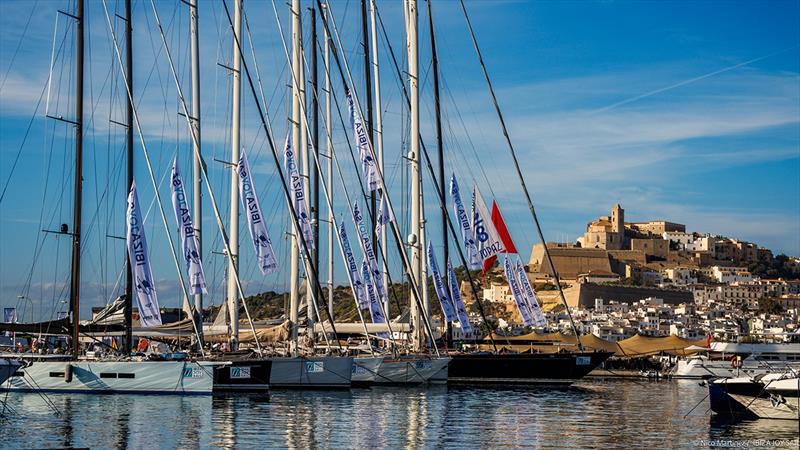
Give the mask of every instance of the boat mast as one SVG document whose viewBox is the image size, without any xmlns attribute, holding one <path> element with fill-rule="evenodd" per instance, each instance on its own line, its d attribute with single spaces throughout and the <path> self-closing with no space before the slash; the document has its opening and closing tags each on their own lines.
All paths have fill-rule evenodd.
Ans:
<svg viewBox="0 0 800 450">
<path fill-rule="evenodd" d="M 323 27 L 325 72 L 325 106 L 326 136 L 327 174 L 327 191 L 331 198 L 331 206 L 333 199 L 333 182 L 332 133 L 331 96 L 330 59 L 330 36 L 329 38 L 327 27 Z M 327 282 L 328 286 L 328 308 L 331 319 L 333 322 L 334 272 L 334 257 L 333 257 L 335 233 L 335 228 L 334 224 L 336 220 L 333 209 L 329 207 L 328 216 L 328 278 Z M 322 10 L 323 20 L 327 18 L 328 10 L 325 3 Z"/>
<path fill-rule="evenodd" d="M 230 329 L 229 344 L 232 351 L 237 349 L 239 340 L 238 293 L 234 273 L 237 273 L 238 267 L 239 237 L 239 202 L 238 179 L 236 166 L 232 166 L 230 197 L 229 247 L 230 251 L 228 258 L 228 279 L 227 288 L 228 310 L 230 322 Z M 234 24 L 232 80 L 233 87 L 232 94 L 231 162 L 237 164 L 240 158 L 240 126 L 241 104 L 241 54 L 238 48 L 236 40 L 241 34 L 241 24 L 242 0 L 234 0 Z"/>
<path fill-rule="evenodd" d="M 377 163 L 381 173 L 384 173 L 383 134 L 382 113 L 379 67 L 378 58 L 378 47 L 376 17 L 377 13 L 376 9 L 375 0 L 370 0 L 371 38 L 375 104 L 375 126 L 373 130 L 375 147 L 377 154 Z M 377 237 L 380 241 L 381 249 L 381 253 L 386 261 L 387 270 L 384 270 L 382 274 L 384 286 L 390 288 L 388 270 L 386 228 L 382 226 L 381 235 Z M 388 321 L 390 314 L 390 310 L 389 299 L 387 295 L 384 307 Z"/>
<path fill-rule="evenodd" d="M 432 1 L 428 0 L 427 4 L 429 23 L 434 95 L 436 137 L 437 143 L 437 150 L 439 162 L 439 186 L 440 192 L 445 193 L 445 178 L 442 131 L 440 100 L 439 72 L 438 57 L 432 13 Z M 443 260 L 443 265 L 445 272 L 449 259 L 449 243 L 447 225 L 447 211 L 445 204 L 441 204 L 442 224 Z M 445 321 L 445 331 L 447 348 L 452 347 L 452 324 L 443 317 Z"/>
<path fill-rule="evenodd" d="M 364 69 L 366 114 L 364 119 L 370 142 L 374 142 L 373 117 L 372 88 L 369 39 L 367 15 L 367 0 L 361 0 L 362 43 L 364 58 Z M 369 192 L 370 212 L 370 216 L 372 229 L 374 230 L 376 217 L 376 191 L 372 190 Z M 373 242 L 373 249 L 377 248 L 377 237 L 374 231 L 371 233 Z"/>
<path fill-rule="evenodd" d="M 296 151 L 301 177 L 303 181 L 303 190 L 305 197 L 305 203 L 306 211 L 311 211 L 310 188 L 310 158 L 308 140 L 310 131 L 307 125 L 308 118 L 306 96 L 306 76 L 304 67 L 305 55 L 302 22 L 302 16 L 299 31 L 299 50 L 300 78 L 298 79 L 299 93 L 300 117 L 300 144 Z M 308 268 L 304 264 L 313 264 L 315 250 L 309 246 L 305 262 L 301 261 L 304 267 L 306 281 L 305 286 L 306 319 L 305 323 L 307 334 L 311 336 L 313 341 L 315 319 L 314 314 L 314 309 L 311 303 L 315 297 L 316 293 L 313 288 Z M 301 12 L 298 6 L 298 16 Z"/>
<path fill-rule="evenodd" d="M 75 167 L 74 190 L 72 245 L 70 300 L 70 312 L 72 316 L 72 356 L 77 359 L 79 352 L 79 316 L 80 298 L 81 224 L 82 202 L 82 158 L 83 136 L 82 130 L 83 122 L 84 55 L 84 0 L 77 0 L 75 20 L 76 24 L 76 106 L 75 129 Z"/>
<path fill-rule="evenodd" d="M 291 114 L 292 143 L 299 158 L 302 154 L 302 149 L 299 145 L 301 133 L 300 124 L 300 82 L 302 74 L 301 33 L 300 0 L 292 0 L 291 8 L 292 22 L 292 105 Z M 298 248 L 300 236 L 296 233 L 291 233 L 290 246 L 291 253 L 290 258 L 290 312 L 289 316 L 290 324 L 290 347 L 292 355 L 296 356 L 297 352 L 298 330 L 298 319 L 299 297 L 298 286 L 299 266 L 298 261 L 299 257 Z M 299 226 L 294 228 L 299 230 Z"/>
<path fill-rule="evenodd" d="M 418 52 L 418 31 L 417 0 L 407 0 L 407 43 L 409 88 L 411 100 L 410 115 L 410 134 L 411 148 L 409 156 L 411 176 L 411 227 L 409 241 L 411 248 L 411 267 L 415 283 L 422 290 L 425 281 L 423 277 L 423 254 L 424 250 L 422 240 L 421 192 L 422 184 L 420 173 L 419 122 Z M 420 307 L 426 309 L 426 299 L 423 291 L 422 306 L 413 301 L 411 305 L 412 333 L 412 347 L 414 351 L 422 351 L 425 343 L 425 335 L 421 323 L 421 317 L 427 311 L 420 311 Z"/>
<path fill-rule="evenodd" d="M 318 93 L 318 76 L 317 55 L 318 51 L 316 21 L 316 8 L 312 6 L 309 10 L 310 16 L 311 50 L 310 84 L 312 89 L 311 102 L 311 112 L 312 116 L 311 137 L 315 157 L 309 161 L 311 174 L 311 198 L 312 204 L 310 209 L 311 221 L 314 243 L 312 262 L 315 272 L 319 274 L 320 251 L 319 240 L 319 172 L 317 165 L 320 156 L 319 147 L 319 116 Z M 308 300 L 316 302 L 323 296 L 321 291 L 316 288 L 320 286 L 317 282 L 312 287 L 310 281 L 308 285 L 315 291 L 313 297 Z M 315 330 L 312 325 L 311 331 Z"/>
<path fill-rule="evenodd" d="M 126 280 L 124 314 L 124 321 L 125 333 L 122 347 L 126 354 L 130 354 L 133 345 L 132 332 L 132 313 L 133 305 L 132 298 L 133 294 L 132 269 L 129 258 L 126 258 Z M 134 172 L 133 167 L 134 163 L 133 146 L 133 107 L 130 96 L 126 96 L 127 100 L 126 105 L 126 127 L 127 187 L 125 194 L 126 198 L 133 184 Z M 126 56 L 126 80 L 128 92 L 133 92 L 132 69 L 132 23 L 131 0 L 125 0 L 125 8 Z"/>
<path fill-rule="evenodd" d="M 189 0 L 190 13 L 191 55 L 192 90 L 192 121 L 193 127 L 192 131 L 196 137 L 193 141 L 193 214 L 196 240 L 198 252 L 202 255 L 202 171 L 201 167 L 202 161 L 200 142 L 200 119 L 201 115 L 200 106 L 200 80 L 199 57 L 199 36 L 198 21 L 197 0 Z M 198 345 L 203 346 L 202 322 L 203 306 L 203 293 L 194 294 L 194 318 L 200 341 Z"/>
</svg>

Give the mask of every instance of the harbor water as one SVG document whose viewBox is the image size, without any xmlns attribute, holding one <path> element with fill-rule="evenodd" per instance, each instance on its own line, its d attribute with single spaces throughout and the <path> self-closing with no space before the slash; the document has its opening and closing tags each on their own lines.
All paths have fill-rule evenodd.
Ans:
<svg viewBox="0 0 800 450">
<path fill-rule="evenodd" d="M 798 448 L 798 423 L 794 421 L 773 421 L 761 420 L 732 423 L 714 419 L 708 409 L 707 389 L 696 381 L 639 381 L 589 378 L 569 388 L 536 387 L 512 388 L 425 387 L 356 389 L 341 391 L 274 391 L 270 393 L 215 396 L 171 396 L 2 393 L 0 397 L 6 404 L 0 424 L 0 448 L 90 447 L 95 448 L 465 448 L 519 447 L 528 448 L 692 448 L 697 447 Z"/>
</svg>

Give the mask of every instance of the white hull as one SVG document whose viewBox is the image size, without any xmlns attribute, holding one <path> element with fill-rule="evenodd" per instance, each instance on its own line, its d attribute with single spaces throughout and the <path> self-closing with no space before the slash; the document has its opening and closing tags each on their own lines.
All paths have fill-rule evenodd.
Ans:
<svg viewBox="0 0 800 450">
<path fill-rule="evenodd" d="M 722 360 L 692 359 L 688 360 L 679 360 L 671 377 L 676 378 L 702 379 L 715 378 L 734 378 L 746 376 L 751 377 L 758 375 L 762 375 L 774 372 L 776 367 L 783 368 L 780 362 L 771 367 L 766 364 L 745 360 L 741 367 L 737 368 L 733 367 L 730 361 Z M 797 367 L 797 364 L 791 364 L 786 367 Z"/>
<path fill-rule="evenodd" d="M 374 357 L 361 357 L 353 359 L 352 379 L 352 383 L 364 385 L 374 383 L 377 377 L 384 358 L 380 356 Z"/>
<path fill-rule="evenodd" d="M 46 361 L 33 363 L 29 366 L 19 370 L 24 376 L 12 376 L 1 388 L 13 391 L 76 392 L 82 393 L 105 394 L 125 393 L 132 394 L 174 394 L 178 395 L 197 394 L 211 394 L 213 385 L 213 366 L 219 363 L 180 361 Z"/>
<path fill-rule="evenodd" d="M 790 398 L 771 396 L 768 398 L 762 398 L 732 394 L 731 397 L 746 407 L 760 418 L 767 419 L 778 419 L 799 420 L 800 416 L 798 413 L 800 405 L 798 397 Z"/>
<path fill-rule="evenodd" d="M 434 357 L 426 355 L 407 355 L 399 357 L 384 357 L 378 371 L 378 375 L 375 380 L 375 384 L 424 384 L 428 383 L 439 384 L 443 384 L 447 382 L 448 367 L 451 357 Z"/>
</svg>

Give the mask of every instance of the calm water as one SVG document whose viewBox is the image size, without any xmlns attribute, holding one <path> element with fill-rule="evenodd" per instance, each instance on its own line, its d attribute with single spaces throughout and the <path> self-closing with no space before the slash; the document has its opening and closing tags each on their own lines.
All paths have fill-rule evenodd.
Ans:
<svg viewBox="0 0 800 450">
<path fill-rule="evenodd" d="M 798 448 L 798 422 L 758 420 L 733 424 L 711 421 L 705 388 L 692 381 L 648 382 L 613 380 L 585 380 L 570 388 L 478 389 L 437 387 L 423 388 L 380 388 L 334 392 L 279 391 L 266 395 L 240 395 L 208 397 L 47 395 L 61 415 L 57 416 L 37 394 L 0 394 L 12 410 L 0 423 L 0 448 L 79 446 L 97 448 L 206 448 L 210 447 L 255 448 L 293 447 L 374 448 L 426 447 L 433 448 L 539 447 L 546 448 L 689 448 L 715 441 L 752 442 L 744 447 L 757 446 L 757 440 L 784 439 L 783 448 Z M 701 405 L 684 418 L 699 401 Z"/>
</svg>

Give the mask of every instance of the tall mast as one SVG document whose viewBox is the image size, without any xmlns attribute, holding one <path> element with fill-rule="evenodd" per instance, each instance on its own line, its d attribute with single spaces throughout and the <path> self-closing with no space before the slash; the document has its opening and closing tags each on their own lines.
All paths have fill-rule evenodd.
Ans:
<svg viewBox="0 0 800 450">
<path fill-rule="evenodd" d="M 133 345 L 132 334 L 132 311 L 133 305 L 132 298 L 133 294 L 132 269 L 129 258 L 126 258 L 126 280 L 124 314 L 124 323 L 125 329 L 124 342 L 122 347 L 125 353 L 129 354 Z M 134 173 L 133 168 L 134 161 L 133 150 L 133 106 L 131 100 L 131 96 L 126 96 L 127 101 L 126 114 L 126 122 L 127 126 L 126 133 L 127 171 L 127 188 L 125 194 L 126 198 L 132 186 Z M 132 25 L 131 0 L 125 0 L 125 8 L 126 56 L 126 75 L 127 91 L 133 93 L 132 68 Z"/>
<path fill-rule="evenodd" d="M 292 0 L 291 8 L 292 22 L 292 69 L 293 73 L 292 80 L 292 108 L 291 113 L 292 143 L 299 158 L 303 152 L 300 146 L 301 126 L 300 102 L 302 86 L 299 85 L 302 74 L 301 22 L 300 11 L 300 0 Z M 291 239 L 290 272 L 290 312 L 289 316 L 291 333 L 290 340 L 290 347 L 293 355 L 297 354 L 299 294 L 298 290 L 299 258 L 298 248 L 300 236 L 292 232 Z"/>
<path fill-rule="evenodd" d="M 432 16 L 432 2 L 428 0 L 427 5 L 428 11 L 432 64 L 434 93 L 435 113 L 435 122 L 437 146 L 437 150 L 439 162 L 439 186 L 440 192 L 445 193 L 445 177 L 441 117 L 438 56 L 436 45 L 434 26 Z M 443 263 L 445 270 L 449 259 L 449 248 L 447 224 L 447 210 L 444 204 L 441 205 L 442 223 Z M 452 336 L 451 323 L 445 320 L 445 330 L 447 347 L 450 348 L 452 341 Z"/>
<path fill-rule="evenodd" d="M 238 273 L 239 231 L 239 203 L 238 176 L 233 166 L 231 180 L 230 201 L 229 244 L 230 250 L 229 259 L 227 292 L 229 319 L 230 317 L 230 334 L 229 341 L 231 350 L 237 350 L 239 340 L 238 293 L 234 273 Z M 241 104 L 241 54 L 237 46 L 236 37 L 241 35 L 241 22 L 242 0 L 234 0 L 234 27 L 232 81 L 233 85 L 232 96 L 231 161 L 237 164 L 240 158 L 240 126 Z"/>
<path fill-rule="evenodd" d="M 325 71 L 325 106 L 326 136 L 327 172 L 327 190 L 331 198 L 331 205 L 333 201 L 333 169 L 332 146 L 332 126 L 331 103 L 330 53 L 330 40 L 327 27 L 323 27 Z M 335 229 L 334 225 L 336 218 L 333 210 L 329 207 L 328 240 L 328 308 L 331 319 L 333 322 L 334 270 L 334 260 L 333 253 L 334 249 Z M 328 10 L 325 3 L 322 11 L 323 17 L 323 21 L 326 21 Z"/>
<path fill-rule="evenodd" d="M 319 171 L 317 165 L 320 157 L 319 144 L 319 116 L 318 93 L 318 76 L 317 55 L 318 51 L 317 40 L 316 17 L 316 7 L 309 8 L 310 16 L 311 46 L 311 52 L 310 83 L 312 91 L 311 100 L 311 117 L 312 123 L 311 130 L 312 136 L 311 136 L 313 148 L 316 156 L 309 161 L 311 165 L 311 198 L 312 204 L 310 210 L 314 242 L 314 247 L 312 263 L 315 271 L 319 275 L 320 250 L 319 241 Z M 315 289 L 319 284 L 314 284 L 315 293 L 314 291 L 313 301 L 317 302 L 322 296 L 322 292 Z"/>
<path fill-rule="evenodd" d="M 77 359 L 79 352 L 80 272 L 81 254 L 80 256 L 81 238 L 82 186 L 83 108 L 84 68 L 84 0 L 77 0 L 76 23 L 76 89 L 75 134 L 75 166 L 72 241 L 72 254 L 70 300 L 72 319 L 72 349 L 73 357 Z"/>
<path fill-rule="evenodd" d="M 200 106 L 200 80 L 199 57 L 199 36 L 198 21 L 197 0 L 189 0 L 190 14 L 192 92 L 192 116 L 193 131 L 196 137 L 193 141 L 193 214 L 196 240 L 198 252 L 202 255 L 202 173 L 200 122 L 201 113 Z M 201 341 L 198 345 L 202 345 L 202 330 L 203 296 L 200 292 L 194 295 L 195 322 Z"/>
<path fill-rule="evenodd" d="M 372 53 L 372 61 L 374 80 L 375 112 L 375 126 L 373 130 L 375 147 L 378 161 L 377 162 L 381 173 L 384 173 L 383 134 L 381 96 L 379 67 L 378 58 L 379 58 L 376 19 L 377 12 L 376 7 L 375 0 L 370 0 L 371 37 Z M 387 241 L 386 228 L 383 227 L 381 233 L 382 234 L 376 238 L 380 239 L 381 253 L 386 260 L 387 254 Z M 389 278 L 388 270 L 384 270 L 382 275 L 384 286 L 389 287 Z M 390 309 L 388 295 L 384 307 L 388 318 Z"/>
<path fill-rule="evenodd" d="M 366 123 L 366 127 L 370 142 L 374 142 L 373 117 L 372 88 L 371 75 L 370 52 L 367 13 L 367 0 L 361 0 L 362 38 L 362 44 L 364 56 L 365 97 L 366 115 L 364 119 Z M 375 226 L 376 212 L 376 191 L 370 191 L 370 213 L 371 223 L 373 230 Z M 373 239 L 373 249 L 377 248 L 377 236 L 371 232 Z"/>
<path fill-rule="evenodd" d="M 411 148 L 409 157 L 411 176 L 411 230 L 410 235 L 411 255 L 411 268 L 415 283 L 421 290 L 424 282 L 423 277 L 423 262 L 424 248 L 422 248 L 421 203 L 420 151 L 419 138 L 419 97 L 418 74 L 418 31 L 417 0 L 407 0 L 407 41 L 409 88 L 411 100 L 410 115 L 410 134 Z M 412 346 L 414 351 L 422 351 L 425 341 L 425 335 L 422 326 L 422 315 L 426 313 L 420 310 L 420 305 L 416 302 L 412 302 L 411 306 L 412 332 Z M 425 299 L 423 294 L 422 308 L 425 307 Z"/>
</svg>

